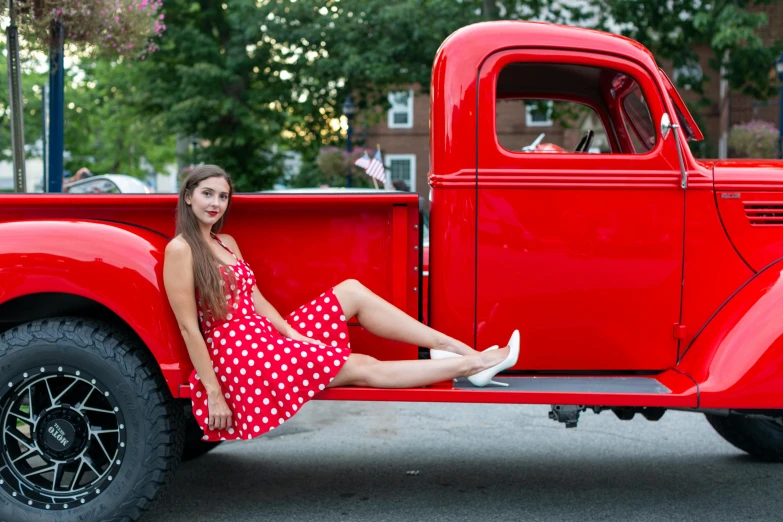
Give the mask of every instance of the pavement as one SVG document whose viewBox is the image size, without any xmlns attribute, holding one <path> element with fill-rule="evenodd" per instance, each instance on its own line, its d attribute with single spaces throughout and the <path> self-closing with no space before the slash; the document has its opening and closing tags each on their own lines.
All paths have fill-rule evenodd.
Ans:
<svg viewBox="0 0 783 522">
<path fill-rule="evenodd" d="M 253 441 L 225 443 L 201 458 L 181 464 L 172 482 L 143 522 L 380 521 L 641 521 L 779 521 L 783 519 L 783 464 L 770 464 L 753 459 L 724 441 L 700 414 L 668 411 L 660 421 L 650 422 L 638 415 L 632 421 L 619 421 L 612 412 L 583 413 L 578 427 L 571 430 L 547 418 L 548 406 L 348 402 L 312 401 L 283 426 Z"/>
</svg>

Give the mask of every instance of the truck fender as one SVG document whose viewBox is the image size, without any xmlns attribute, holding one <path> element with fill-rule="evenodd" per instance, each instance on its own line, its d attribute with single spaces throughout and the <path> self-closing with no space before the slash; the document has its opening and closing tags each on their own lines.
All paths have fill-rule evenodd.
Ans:
<svg viewBox="0 0 783 522">
<path fill-rule="evenodd" d="M 677 368 L 692 377 L 699 387 L 700 408 L 777 409 L 783 409 L 783 259 L 778 259 L 750 278 L 717 310 L 681 355 Z"/>
<path fill-rule="evenodd" d="M 163 265 L 165 248 L 169 238 L 159 232 L 130 224 L 79 220 L 43 220 L 0 223 L 0 306 L 15 299 L 42 294 L 63 294 L 81 297 L 99 304 L 114 313 L 139 337 L 155 358 L 174 397 L 179 397 L 179 386 L 186 382 L 191 369 L 190 360 L 175 317 L 168 302 L 163 285 Z M 36 319 L 35 310 L 20 310 L 21 317 Z"/>
</svg>

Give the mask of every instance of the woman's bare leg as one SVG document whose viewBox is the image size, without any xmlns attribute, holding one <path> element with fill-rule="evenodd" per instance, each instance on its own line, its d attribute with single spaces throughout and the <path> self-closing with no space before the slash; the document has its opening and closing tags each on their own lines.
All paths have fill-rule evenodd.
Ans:
<svg viewBox="0 0 783 522">
<path fill-rule="evenodd" d="M 412 388 L 472 375 L 498 364 L 509 355 L 509 347 L 464 357 L 436 360 L 380 361 L 364 354 L 351 354 L 340 371 L 328 387 L 352 385 L 379 388 Z"/>
<path fill-rule="evenodd" d="M 351 278 L 340 283 L 334 287 L 335 294 L 347 318 L 355 316 L 361 325 L 374 334 L 380 337 L 433 349 L 439 349 L 449 351 L 463 355 L 474 355 L 478 353 L 466 344 L 450 337 L 421 323 L 372 292 L 359 282 Z"/>
</svg>

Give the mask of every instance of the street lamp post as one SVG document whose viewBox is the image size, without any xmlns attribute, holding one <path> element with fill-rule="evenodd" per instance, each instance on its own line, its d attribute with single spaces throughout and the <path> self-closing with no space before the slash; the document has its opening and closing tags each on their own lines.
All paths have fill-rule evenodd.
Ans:
<svg viewBox="0 0 783 522">
<path fill-rule="evenodd" d="M 781 54 L 777 61 L 775 66 L 778 78 L 781 82 L 781 86 L 779 104 L 779 129 L 778 152 L 778 158 L 783 160 L 783 54 Z"/>
<path fill-rule="evenodd" d="M 347 130 L 346 151 L 350 154 L 352 151 L 352 135 L 353 131 L 352 126 L 352 119 L 357 110 L 350 96 L 347 96 L 342 106 L 342 112 L 346 117 L 348 126 Z M 350 167 L 349 167 L 346 173 L 346 186 L 351 187 L 351 182 Z"/>
</svg>

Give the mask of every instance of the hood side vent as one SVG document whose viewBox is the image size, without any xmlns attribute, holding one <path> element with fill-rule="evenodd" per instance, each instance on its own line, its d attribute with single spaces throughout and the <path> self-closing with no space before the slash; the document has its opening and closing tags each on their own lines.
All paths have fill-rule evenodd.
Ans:
<svg viewBox="0 0 783 522">
<path fill-rule="evenodd" d="M 751 202 L 743 202 L 745 213 L 751 225 L 764 225 L 783 226 L 783 201 L 753 201 Z"/>
</svg>

